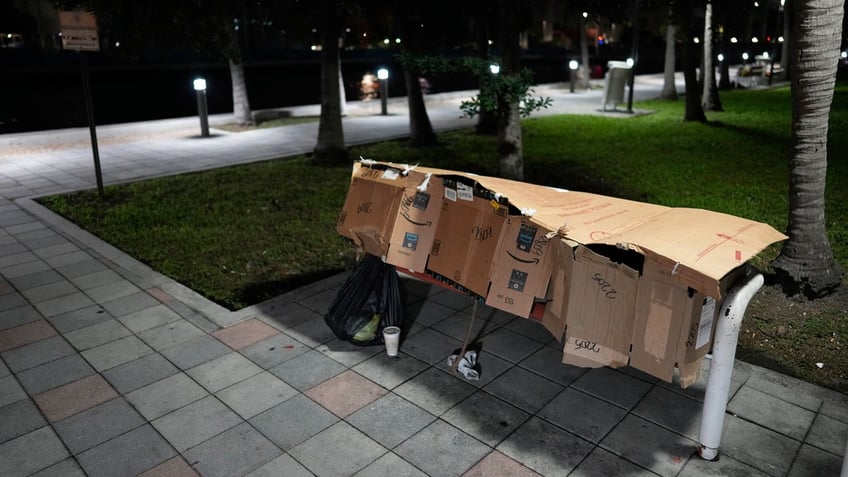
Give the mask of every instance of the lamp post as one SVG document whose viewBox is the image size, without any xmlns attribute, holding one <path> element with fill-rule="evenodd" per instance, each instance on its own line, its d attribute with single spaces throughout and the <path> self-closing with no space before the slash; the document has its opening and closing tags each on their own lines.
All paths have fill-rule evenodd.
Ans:
<svg viewBox="0 0 848 477">
<path fill-rule="evenodd" d="M 209 137 L 208 112 L 206 94 L 206 80 L 202 78 L 198 78 L 193 81 L 193 87 L 196 92 L 197 106 L 201 129 L 201 137 Z"/>
<path fill-rule="evenodd" d="M 388 86 L 389 71 L 385 68 L 380 68 L 377 72 L 377 76 L 380 82 L 381 113 L 381 115 L 387 115 L 387 108 Z"/>
<path fill-rule="evenodd" d="M 575 76 L 579 65 L 578 61 L 574 60 L 570 60 L 569 65 L 570 75 L 569 73 L 570 81 L 570 92 L 573 93 L 575 92 Z"/>
</svg>

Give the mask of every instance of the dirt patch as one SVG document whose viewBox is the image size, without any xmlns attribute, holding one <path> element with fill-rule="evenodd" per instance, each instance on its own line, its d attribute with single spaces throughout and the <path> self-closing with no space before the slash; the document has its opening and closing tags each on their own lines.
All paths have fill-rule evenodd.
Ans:
<svg viewBox="0 0 848 477">
<path fill-rule="evenodd" d="M 751 300 L 742 324 L 736 358 L 842 392 L 848 392 L 848 287 L 844 284 L 829 296 L 814 300 L 808 300 L 801 297 L 787 297 L 777 285 L 768 284 Z"/>
</svg>

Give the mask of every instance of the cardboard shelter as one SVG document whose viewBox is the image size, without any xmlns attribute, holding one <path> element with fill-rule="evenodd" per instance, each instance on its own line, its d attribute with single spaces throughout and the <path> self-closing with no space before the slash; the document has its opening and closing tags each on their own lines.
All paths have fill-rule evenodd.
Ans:
<svg viewBox="0 0 848 477">
<path fill-rule="evenodd" d="M 563 344 L 563 362 L 585 367 L 629 365 L 669 382 L 677 366 L 682 386 L 696 381 L 700 360 L 711 348 L 718 303 L 744 269 L 744 263 L 770 244 L 787 238 L 767 224 L 706 210 L 668 207 L 454 171 L 368 161 L 354 164 L 350 188 L 336 230 L 371 254 L 383 257 L 388 263 L 419 273 L 426 273 L 501 310 L 528 318 L 534 303 L 545 302 L 542 324 Z"/>
</svg>

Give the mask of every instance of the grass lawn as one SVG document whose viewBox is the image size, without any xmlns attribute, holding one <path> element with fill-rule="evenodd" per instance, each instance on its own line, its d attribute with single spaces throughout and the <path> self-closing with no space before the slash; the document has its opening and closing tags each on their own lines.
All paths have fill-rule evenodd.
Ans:
<svg viewBox="0 0 848 477">
<path fill-rule="evenodd" d="M 303 156 L 153 180 L 107 188 L 105 201 L 93 191 L 45 198 L 42 203 L 164 274 L 233 309 L 258 302 L 353 265 L 354 249 L 338 237 L 333 228 L 347 190 L 351 166 L 315 167 Z M 786 230 L 791 113 L 790 93 L 787 87 L 763 91 L 734 91 L 721 94 L 726 112 L 708 113 L 709 124 L 681 122 L 683 102 L 640 102 L 637 108 L 656 110 L 655 114 L 627 119 L 583 116 L 559 116 L 527 119 L 524 123 L 525 181 L 667 205 L 705 208 L 766 222 L 781 230 Z M 754 318 L 747 320 L 740 345 L 740 357 L 843 390 L 848 388 L 848 306 L 843 297 L 820 304 L 802 319 L 799 307 L 776 320 L 774 307 L 789 307 L 777 293 L 758 310 L 752 302 Z M 439 146 L 413 150 L 400 140 L 353 148 L 350 156 L 447 168 L 489 175 L 496 175 L 495 143 L 492 138 L 474 136 L 469 130 L 441 134 Z M 833 251 L 842 266 L 848 268 L 848 202 L 844 187 L 848 179 L 848 161 L 838 159 L 848 147 L 848 84 L 838 86 L 831 115 L 830 162 L 828 170 L 827 217 Z M 754 265 L 763 270 L 780 249 L 775 245 L 755 258 Z M 815 362 L 828 363 L 820 370 Z"/>
</svg>

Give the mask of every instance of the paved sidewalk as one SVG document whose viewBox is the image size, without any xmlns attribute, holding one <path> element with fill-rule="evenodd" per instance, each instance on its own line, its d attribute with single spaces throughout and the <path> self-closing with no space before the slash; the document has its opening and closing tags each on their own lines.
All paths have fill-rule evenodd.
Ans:
<svg viewBox="0 0 848 477">
<path fill-rule="evenodd" d="M 87 128 L 0 136 L 0 475 L 183 476 L 345 476 L 599 476 L 838 475 L 848 436 L 848 396 L 741 362 L 736 364 L 719 461 L 707 463 L 695 456 L 704 380 L 684 391 L 631 369 L 584 369 L 560 364 L 561 348 L 540 324 L 483 307 L 474 323 L 483 344 L 481 381 L 473 382 L 451 374 L 444 361 L 460 345 L 471 317 L 469 299 L 407 278 L 403 282 L 409 331 L 398 358 L 388 358 L 380 348 L 359 348 L 335 339 L 321 318 L 345 276 L 336 276 L 236 313 L 223 309 L 38 206 L 30 197 L 94 187 Z M 109 184 L 307 152 L 314 147 L 316 124 L 195 138 L 196 117 L 98 128 L 105 183 Z M 393 100 L 389 116 L 373 115 L 379 104 L 352 104 L 344 126 L 349 143 L 408 135 L 404 104 Z M 600 91 L 569 94 L 566 85 L 540 87 L 538 93 L 553 97 L 555 106 L 545 113 L 599 114 Z M 458 116 L 459 95 L 428 98 L 432 123 L 440 130 L 472 125 Z M 656 78 L 642 77 L 637 84 L 637 98 L 657 95 Z M 291 114 L 315 114 L 306 106 Z"/>
</svg>

